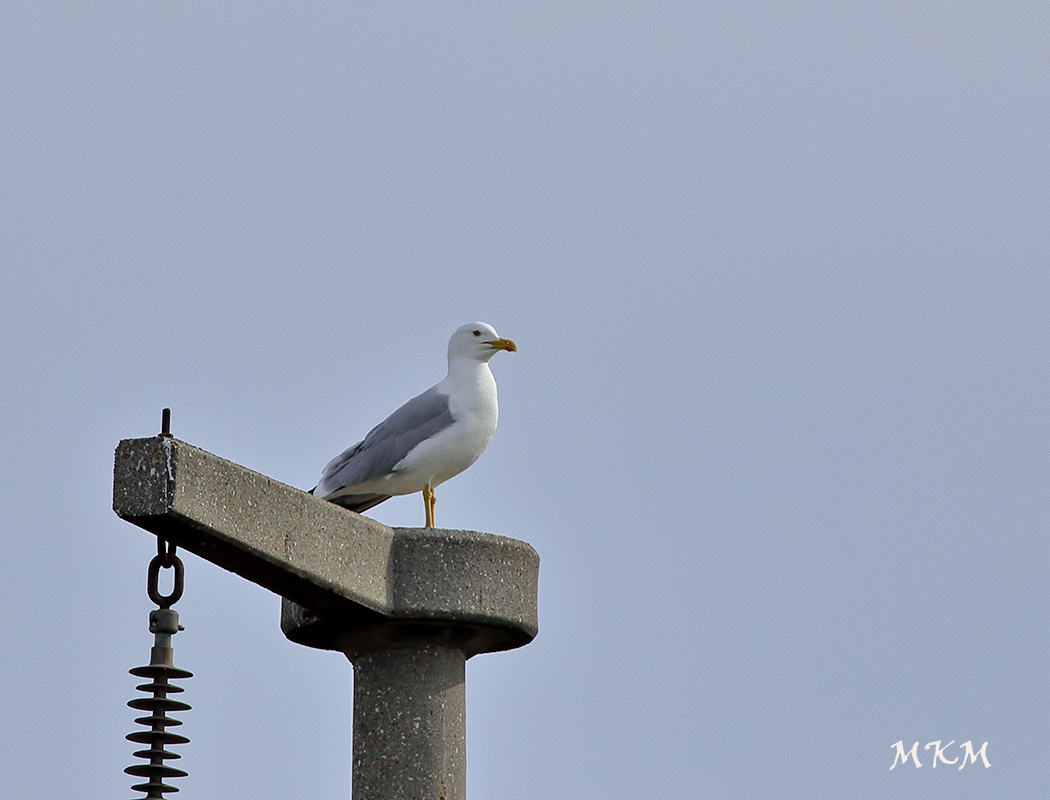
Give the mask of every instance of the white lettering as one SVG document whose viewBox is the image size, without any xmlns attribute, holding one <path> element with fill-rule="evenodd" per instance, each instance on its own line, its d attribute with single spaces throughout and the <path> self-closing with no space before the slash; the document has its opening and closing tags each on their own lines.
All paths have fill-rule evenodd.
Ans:
<svg viewBox="0 0 1050 800">
<path fill-rule="evenodd" d="M 909 756 L 913 759 L 917 768 L 922 767 L 917 755 L 917 749 L 919 745 L 918 741 L 915 742 L 910 751 L 905 752 L 903 745 L 903 739 L 891 746 L 896 749 L 896 753 L 893 765 L 888 769 L 893 770 L 897 764 L 899 759 L 901 764 L 907 763 Z"/>
<path fill-rule="evenodd" d="M 938 759 L 944 763 L 949 765 L 953 765 L 958 762 L 959 758 L 957 756 L 954 760 L 948 761 L 944 756 L 943 749 L 941 746 L 941 739 L 925 745 L 925 749 L 928 750 L 932 747 L 935 747 L 935 751 L 933 765 L 934 769 L 936 767 Z M 951 740 L 948 744 L 944 746 L 945 748 L 955 743 L 955 740 Z"/>
<path fill-rule="evenodd" d="M 976 762 L 977 756 L 980 755 L 985 768 L 989 768 L 990 764 L 986 756 L 986 752 L 988 741 L 984 742 L 980 749 L 975 753 L 973 749 L 971 741 L 967 741 L 961 746 L 964 750 L 962 761 L 958 770 L 962 770 L 966 765 L 968 757 L 971 764 Z"/>
</svg>

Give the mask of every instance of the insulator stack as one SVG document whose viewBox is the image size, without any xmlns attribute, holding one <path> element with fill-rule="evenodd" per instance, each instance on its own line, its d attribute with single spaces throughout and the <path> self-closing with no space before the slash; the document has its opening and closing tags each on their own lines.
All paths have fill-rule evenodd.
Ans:
<svg viewBox="0 0 1050 800">
<path fill-rule="evenodd" d="M 130 674 L 152 680 L 137 686 L 137 690 L 147 692 L 151 696 L 132 699 L 128 704 L 133 709 L 148 712 L 148 716 L 137 718 L 135 722 L 150 728 L 128 734 L 125 739 L 150 747 L 135 752 L 134 757 L 147 759 L 148 763 L 135 764 L 123 770 L 129 775 L 146 778 L 146 782 L 131 786 L 134 791 L 145 793 L 145 800 L 152 798 L 164 798 L 164 793 L 178 791 L 177 787 L 168 784 L 165 780 L 187 776 L 186 772 L 166 764 L 165 761 L 180 758 L 179 754 L 169 751 L 168 746 L 188 743 L 189 739 L 166 729 L 183 724 L 168 713 L 191 709 L 187 703 L 172 699 L 168 695 L 183 692 L 182 687 L 172 684 L 172 680 L 192 677 L 192 673 L 175 667 L 172 662 L 171 635 L 180 629 L 177 612 L 169 608 L 153 611 L 150 615 L 150 630 L 156 634 L 155 644 L 151 651 L 150 665 L 130 669 Z"/>
</svg>

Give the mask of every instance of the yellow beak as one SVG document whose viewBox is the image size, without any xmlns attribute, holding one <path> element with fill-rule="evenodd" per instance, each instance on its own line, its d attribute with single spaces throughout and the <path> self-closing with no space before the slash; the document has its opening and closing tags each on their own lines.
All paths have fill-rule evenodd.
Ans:
<svg viewBox="0 0 1050 800">
<path fill-rule="evenodd" d="M 517 346 L 511 339 L 499 338 L 488 343 L 493 349 L 504 350 L 511 352 L 517 352 Z"/>
</svg>

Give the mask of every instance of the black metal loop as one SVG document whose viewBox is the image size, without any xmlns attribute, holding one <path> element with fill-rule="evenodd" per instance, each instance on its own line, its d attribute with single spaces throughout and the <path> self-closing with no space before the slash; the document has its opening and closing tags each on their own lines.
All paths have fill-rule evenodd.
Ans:
<svg viewBox="0 0 1050 800">
<path fill-rule="evenodd" d="M 169 608 L 180 599 L 183 593 L 184 579 L 184 569 L 183 564 L 179 558 L 173 554 L 165 554 L 154 557 L 149 564 L 148 573 L 147 592 L 150 599 L 162 609 Z M 158 587 L 159 572 L 162 567 L 167 568 L 164 563 L 165 557 L 170 558 L 170 566 L 174 568 L 174 585 L 171 593 L 165 596 L 160 593 Z"/>
<path fill-rule="evenodd" d="M 161 566 L 166 569 L 172 567 L 172 561 L 175 557 L 176 545 L 165 541 L 159 534 L 157 537 L 157 551 L 158 555 L 162 560 Z"/>
</svg>

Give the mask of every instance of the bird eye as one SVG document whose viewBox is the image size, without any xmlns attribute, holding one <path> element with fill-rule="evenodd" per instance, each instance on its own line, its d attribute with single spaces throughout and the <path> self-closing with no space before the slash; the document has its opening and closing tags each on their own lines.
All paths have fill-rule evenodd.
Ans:
<svg viewBox="0 0 1050 800">
<path fill-rule="evenodd" d="M 479 330 L 475 330 L 471 332 L 476 337 L 481 335 L 481 331 Z"/>
</svg>

